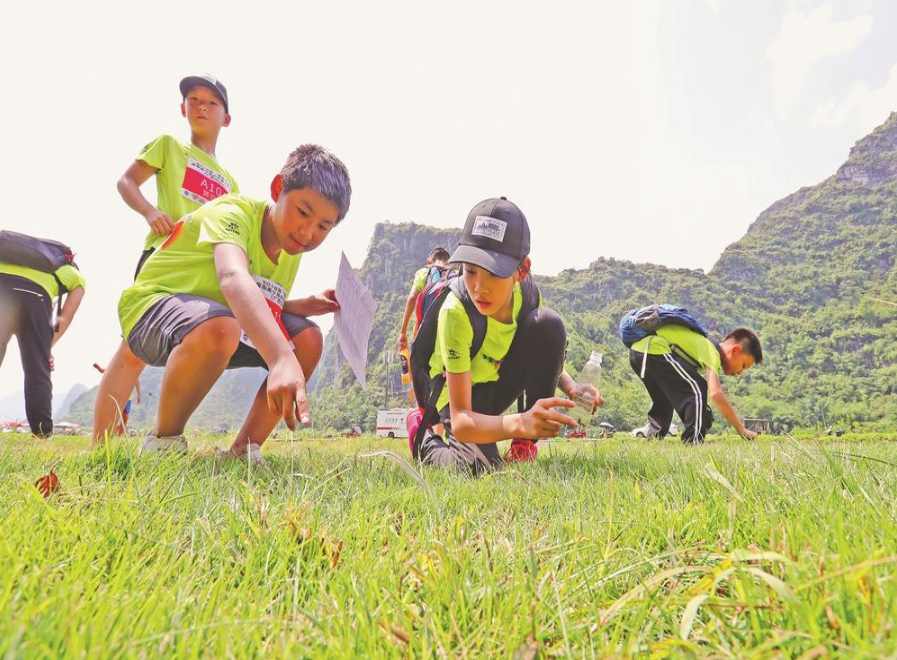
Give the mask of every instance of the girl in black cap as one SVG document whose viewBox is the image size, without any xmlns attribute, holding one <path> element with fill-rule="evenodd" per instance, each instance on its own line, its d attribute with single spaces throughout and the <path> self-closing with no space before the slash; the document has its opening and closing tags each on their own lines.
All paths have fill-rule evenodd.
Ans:
<svg viewBox="0 0 897 660">
<path fill-rule="evenodd" d="M 593 385 L 579 387 L 563 368 L 567 334 L 562 319 L 552 310 L 541 306 L 541 295 L 530 277 L 530 234 L 527 220 L 518 207 L 504 198 L 481 201 L 469 214 L 459 245 L 448 262 L 462 266 L 461 274 L 423 293 L 433 299 L 412 348 L 412 364 L 417 400 L 423 408 L 409 415 L 409 439 L 413 455 L 424 463 L 461 467 L 477 475 L 508 460 L 534 460 L 537 439 L 557 436 L 565 425 L 576 425 L 575 420 L 555 409 L 574 407 L 571 400 L 554 396 L 557 387 L 570 396 L 577 392 L 591 396 L 596 410 L 604 401 Z M 512 438 L 511 450 L 502 458 L 496 442 Z M 502 414 L 522 395 L 526 397 L 517 414 Z M 433 433 L 429 426 L 440 420 L 445 426 L 445 438 Z"/>
</svg>

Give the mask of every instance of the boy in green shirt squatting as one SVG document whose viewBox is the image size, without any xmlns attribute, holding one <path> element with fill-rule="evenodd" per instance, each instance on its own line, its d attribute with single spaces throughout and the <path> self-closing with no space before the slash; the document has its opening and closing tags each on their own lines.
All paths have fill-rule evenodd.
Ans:
<svg viewBox="0 0 897 660">
<path fill-rule="evenodd" d="M 230 457 L 247 456 L 252 462 L 262 462 L 260 447 L 282 417 L 290 429 L 310 423 L 305 384 L 319 361 L 323 344 L 321 331 L 306 317 L 333 312 L 339 308 L 333 290 L 303 299 L 287 299 L 303 253 L 316 249 L 348 212 L 351 194 L 350 178 L 343 162 L 319 146 L 305 145 L 294 151 L 270 186 L 274 205 L 233 193 L 214 200 L 181 220 L 165 243 L 148 258 L 132 286 L 121 294 L 119 314 L 127 348 L 137 362 L 165 367 L 155 426 L 142 444 L 142 452 L 186 451 L 187 445 L 183 432 L 189 418 L 225 369 L 249 366 L 267 368 L 268 376 L 260 387 L 244 423 L 228 453 Z M 119 366 L 111 363 L 103 377 L 97 399 L 110 397 L 123 406 L 130 392 L 130 382 L 114 372 Z"/>
<path fill-rule="evenodd" d="M 188 76 L 180 81 L 179 89 L 182 96 L 181 115 L 187 119 L 190 129 L 190 143 L 184 143 L 169 135 L 157 137 L 143 148 L 118 181 L 117 188 L 125 203 L 144 218 L 149 228 L 136 269 L 135 278 L 146 260 L 166 239 L 181 218 L 207 202 L 226 194 L 240 192 L 233 176 L 218 163 L 216 156 L 217 143 L 221 129 L 230 125 L 231 119 L 227 89 L 221 81 L 209 74 Z M 95 405 L 94 430 L 114 427 L 120 411 L 111 400 L 97 398 Z M 127 370 L 119 368 L 117 372 L 130 380 L 132 390 L 143 368 L 136 360 L 127 365 L 129 353 L 123 342 L 109 365 L 129 366 Z M 156 178 L 157 202 L 155 206 L 146 199 L 139 188 L 152 177 Z"/>
<path fill-rule="evenodd" d="M 604 401 L 592 385 L 581 387 L 563 370 L 567 336 L 562 319 L 552 310 L 541 306 L 541 297 L 530 276 L 530 231 L 526 217 L 516 205 L 504 198 L 486 200 L 471 209 L 458 246 L 448 262 L 462 265 L 462 274 L 452 284 L 440 308 L 426 311 L 412 350 L 412 372 L 429 374 L 428 396 L 418 395 L 423 414 L 409 415 L 409 432 L 412 454 L 423 463 L 457 468 L 478 475 L 503 465 L 507 458 L 534 458 L 536 440 L 559 435 L 564 425 L 576 425 L 572 418 L 554 409 L 574 407 L 571 400 L 554 396 L 557 387 L 570 397 L 578 390 L 588 390 L 598 408 Z M 485 317 L 485 333 L 480 347 L 473 355 L 475 314 Z M 420 424 L 430 425 L 441 421 L 445 427 L 445 439 L 429 430 L 417 435 Z M 522 393 L 526 396 L 525 413 L 503 414 Z M 513 438 L 511 451 L 505 460 L 501 456 L 496 442 Z M 430 346 L 434 311 L 438 315 L 431 355 L 426 355 Z M 432 402 L 443 378 L 445 383 L 432 409 Z"/>
<path fill-rule="evenodd" d="M 630 364 L 635 373 L 640 377 L 652 400 L 652 406 L 648 413 L 650 429 L 647 438 L 662 438 L 668 433 L 674 409 L 685 425 L 681 438 L 683 443 L 690 445 L 703 444 L 703 439 L 713 424 L 713 416 L 708 404 L 708 396 L 727 420 L 743 438 L 753 440 L 758 433 L 747 429 L 721 387 L 720 374 L 736 376 L 763 360 L 762 346 L 756 334 L 745 327 L 731 331 L 720 343 L 688 328 L 672 324 L 659 327 L 654 335 L 650 335 L 632 345 L 630 352 Z"/>
</svg>

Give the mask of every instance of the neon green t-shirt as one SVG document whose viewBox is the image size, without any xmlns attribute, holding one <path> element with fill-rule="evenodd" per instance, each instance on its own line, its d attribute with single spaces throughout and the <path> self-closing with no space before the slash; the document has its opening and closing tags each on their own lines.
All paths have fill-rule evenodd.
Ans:
<svg viewBox="0 0 897 660">
<path fill-rule="evenodd" d="M 427 276 L 429 272 L 429 265 L 416 271 L 413 281 L 413 290 L 419 294 L 425 288 Z"/>
<path fill-rule="evenodd" d="M 712 369 L 718 374 L 722 375 L 722 370 L 720 353 L 709 339 L 700 334 L 682 326 L 671 324 L 659 327 L 656 335 L 651 335 L 633 344 L 632 350 L 644 353 L 647 345 L 647 352 L 652 355 L 660 355 L 672 353 L 671 344 L 675 345 L 696 361 L 702 369 Z"/>
<path fill-rule="evenodd" d="M 205 203 L 226 194 L 240 192 L 237 183 L 230 173 L 218 164 L 217 160 L 192 144 L 184 144 L 171 136 L 163 135 L 146 145 L 136 158 L 156 169 L 157 199 L 157 208 L 168 215 L 175 222 Z M 158 235 L 151 230 L 145 240 L 144 250 L 155 248 L 164 243 L 167 237 Z"/>
<path fill-rule="evenodd" d="M 143 315 L 157 302 L 172 294 L 183 293 L 210 299 L 224 305 L 228 304 L 222 293 L 215 268 L 213 246 L 219 243 L 229 243 L 239 247 L 248 255 L 249 271 L 264 290 L 265 285 L 261 278 L 271 281 L 284 288 L 287 297 L 295 279 L 302 255 L 290 255 L 281 250 L 277 263 L 272 262 L 265 252 L 261 242 L 261 229 L 267 203 L 238 194 L 231 194 L 214 200 L 181 220 L 167 241 L 149 257 L 133 285 L 124 291 L 119 301 L 119 317 L 125 339 Z"/>
<path fill-rule="evenodd" d="M 498 370 L 510 347 L 517 330 L 517 317 L 524 302 L 520 284 L 516 282 L 513 292 L 512 322 L 507 325 L 487 316 L 487 328 L 482 347 L 472 359 L 469 353 L 473 342 L 473 327 L 462 302 L 453 292 L 449 292 L 439 312 L 435 348 L 430 360 L 430 376 L 433 377 L 444 372 L 457 373 L 471 372 L 471 384 L 493 382 L 499 379 Z M 449 401 L 448 387 L 444 387 L 437 403 L 437 409 L 441 410 Z"/>
<path fill-rule="evenodd" d="M 59 295 L 59 286 L 52 274 L 26 267 L 0 261 L 0 273 L 22 277 L 36 283 L 44 289 L 52 300 Z M 65 265 L 56 270 L 56 275 L 66 288 L 70 291 L 78 287 L 85 288 L 85 279 L 79 271 L 70 265 Z"/>
</svg>

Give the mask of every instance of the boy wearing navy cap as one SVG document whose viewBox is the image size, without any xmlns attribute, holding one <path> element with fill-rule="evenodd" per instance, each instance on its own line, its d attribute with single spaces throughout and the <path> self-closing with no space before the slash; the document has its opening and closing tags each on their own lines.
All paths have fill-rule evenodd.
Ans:
<svg viewBox="0 0 897 660">
<path fill-rule="evenodd" d="M 135 278 L 148 258 L 168 237 L 179 220 L 205 203 L 226 194 L 240 192 L 233 176 L 218 163 L 215 154 L 220 130 L 231 122 L 227 89 L 222 82 L 210 74 L 189 75 L 180 81 L 179 88 L 182 97 L 181 114 L 187 119 L 190 129 L 190 142 L 186 144 L 169 135 L 162 135 L 145 146 L 118 181 L 118 191 L 127 205 L 144 217 L 149 229 L 136 269 Z M 131 354 L 123 341 L 108 366 L 123 379 L 122 391 L 132 391 L 145 365 Z M 107 428 L 112 428 L 125 402 L 98 398 L 95 405 L 94 424 L 97 438 L 101 440 Z M 152 176 L 156 176 L 157 204 L 153 205 L 142 194 L 140 187 Z"/>
</svg>

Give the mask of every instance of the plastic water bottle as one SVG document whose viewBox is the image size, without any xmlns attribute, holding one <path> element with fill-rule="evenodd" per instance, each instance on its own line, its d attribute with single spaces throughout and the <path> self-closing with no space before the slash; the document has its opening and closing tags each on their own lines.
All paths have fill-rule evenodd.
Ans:
<svg viewBox="0 0 897 660">
<path fill-rule="evenodd" d="M 581 425 L 587 425 L 592 415 L 595 404 L 595 397 L 591 392 L 583 390 L 582 386 L 591 385 L 599 389 L 603 358 L 603 354 L 593 350 L 589 359 L 582 369 L 577 380 L 577 387 L 571 398 L 577 406 L 566 410 L 567 414 L 574 419 Z"/>
</svg>

